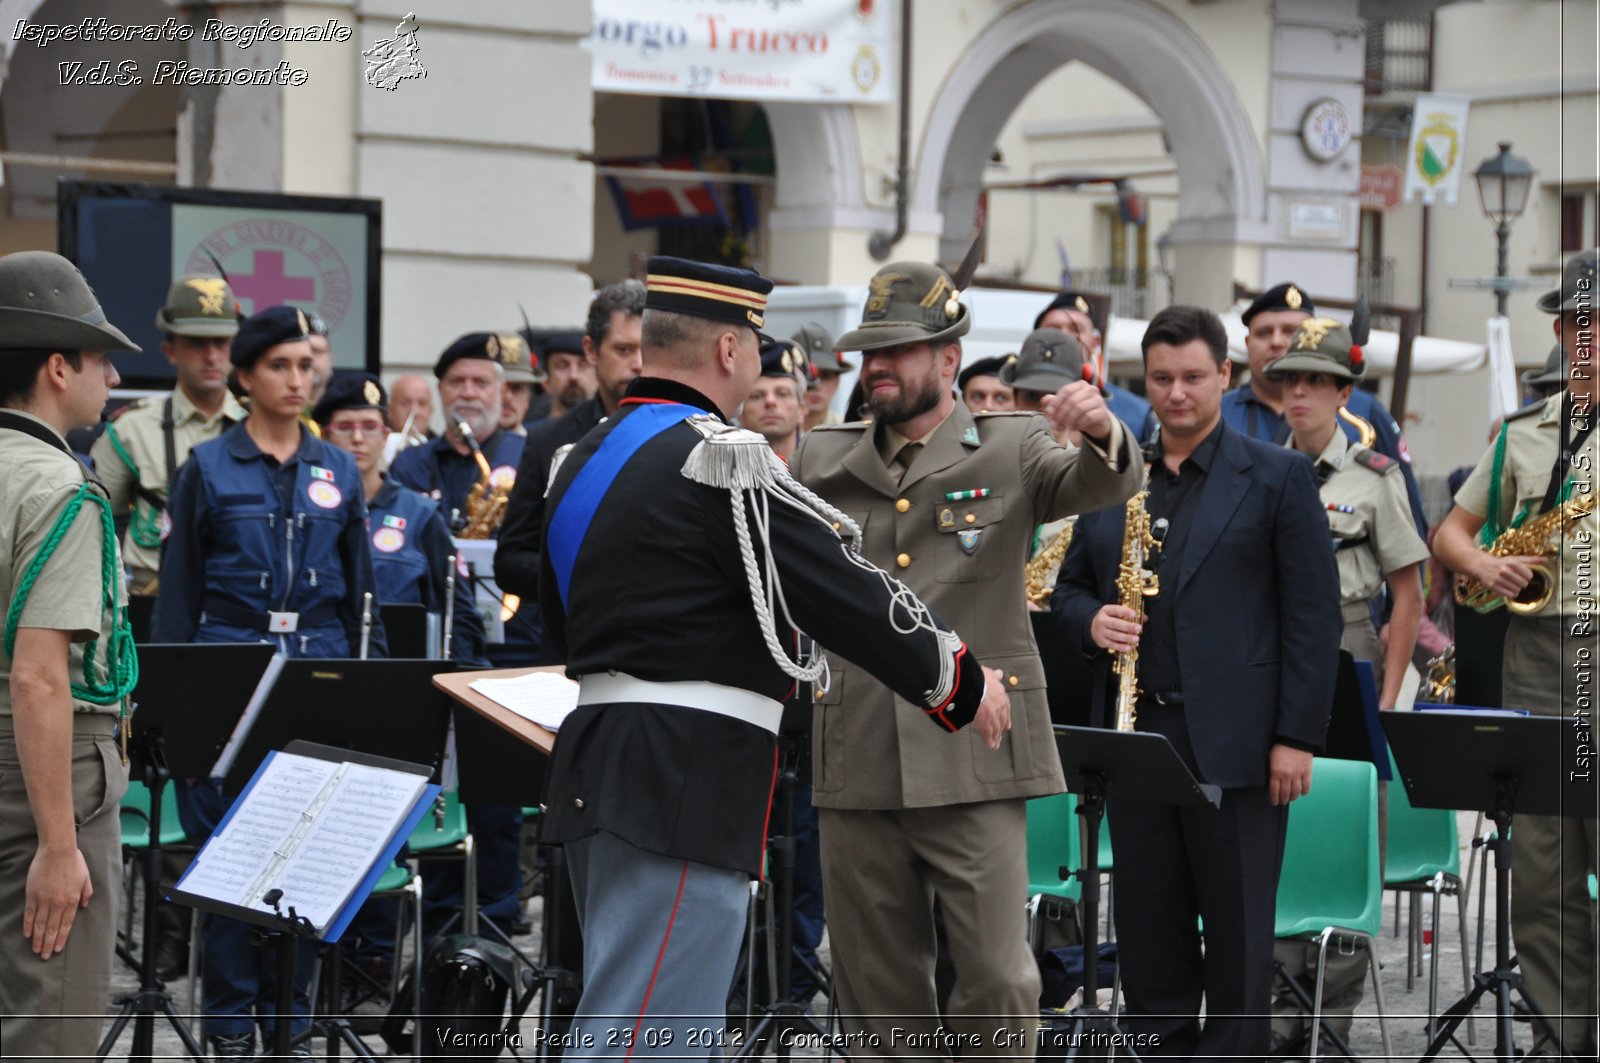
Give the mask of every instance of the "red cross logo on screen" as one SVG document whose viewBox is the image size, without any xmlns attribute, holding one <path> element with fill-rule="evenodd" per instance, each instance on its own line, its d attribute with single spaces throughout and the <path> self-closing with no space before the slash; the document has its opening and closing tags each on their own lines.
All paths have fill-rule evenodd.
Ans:
<svg viewBox="0 0 1600 1063">
<path fill-rule="evenodd" d="M 310 301 L 315 298 L 316 286 L 314 278 L 288 275 L 285 271 L 285 255 L 283 251 L 258 249 L 252 253 L 252 273 L 231 272 L 228 276 L 237 295 L 251 300 L 256 311 L 292 301 Z"/>
</svg>

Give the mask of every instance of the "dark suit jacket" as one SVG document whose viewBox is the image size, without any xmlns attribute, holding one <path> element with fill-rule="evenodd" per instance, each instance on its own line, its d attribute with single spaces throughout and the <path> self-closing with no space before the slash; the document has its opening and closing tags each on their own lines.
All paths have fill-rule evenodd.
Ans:
<svg viewBox="0 0 1600 1063">
<path fill-rule="evenodd" d="M 495 580 L 504 591 L 522 596 L 525 602 L 538 603 L 545 493 L 551 464 L 556 450 L 581 438 L 604 418 L 603 406 L 597 394 L 559 418 L 530 427 L 498 540 L 495 561 Z"/>
<path fill-rule="evenodd" d="M 1309 460 L 1294 451 L 1247 438 L 1224 424 L 1214 464 L 1201 487 L 1179 572 L 1158 569 L 1162 594 L 1177 593 L 1176 632 L 1189 733 L 1203 781 L 1230 788 L 1263 785 L 1267 780 L 1270 747 L 1280 738 L 1318 749 L 1325 739 L 1334 689 L 1342 625 L 1336 571 L 1327 524 Z M 1098 658 L 1097 706 L 1109 704 L 1111 655 L 1092 644 L 1089 625 L 1102 604 L 1117 601 L 1115 582 L 1122 549 L 1125 508 L 1115 507 L 1081 517 L 1051 599 L 1051 608 L 1074 644 Z"/>
</svg>

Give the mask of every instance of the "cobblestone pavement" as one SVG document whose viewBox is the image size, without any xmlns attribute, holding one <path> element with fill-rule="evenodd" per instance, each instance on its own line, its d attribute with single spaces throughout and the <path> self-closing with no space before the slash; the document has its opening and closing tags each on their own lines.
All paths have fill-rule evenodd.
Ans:
<svg viewBox="0 0 1600 1063">
<path fill-rule="evenodd" d="M 1394 894 L 1386 895 L 1383 934 L 1378 947 L 1393 1060 L 1419 1059 L 1427 1043 L 1425 1028 L 1428 1003 L 1427 967 L 1407 989 L 1405 934 L 1396 935 Z M 1430 947 L 1438 952 L 1441 1009 L 1463 993 L 1463 977 L 1454 898 L 1446 897 L 1441 905 L 1441 926 Z M 1385 1057 L 1370 980 L 1351 1033 L 1352 1048 L 1360 1057 L 1374 1061 Z M 1469 967 L 1492 966 L 1494 905 L 1492 866 L 1486 907 L 1485 952 L 1481 965 L 1471 956 L 1477 923 L 1478 891 L 1476 880 L 1471 883 L 1468 910 Z M 1481 1002 L 1477 1010 L 1475 1054 L 1493 1055 L 1492 1002 Z M 155 1053 L 159 1058 L 182 1058 L 184 1047 L 164 1020 L 156 1028 Z M 1475 815 L 1462 812 L 1459 819 L 1463 870 L 1467 867 Z M 114 994 L 136 988 L 136 978 L 126 964 L 118 960 L 114 978 Z M 524 951 L 536 956 L 538 947 L 538 901 L 531 904 L 535 932 L 515 941 Z M 524 1056 L 531 1056 L 537 1021 L 524 1019 L 520 1026 Z M 170 987 L 179 1012 L 187 1012 L 187 978 Z M 127 1058 L 131 1049 L 131 1029 L 123 1033 L 110 1058 Z M 1525 1052 L 1532 1043 L 1527 1024 L 1516 1024 L 1517 1047 Z M 382 1040 L 375 1035 L 365 1038 L 374 1051 L 383 1054 Z M 1442 1054 L 1446 1058 L 1460 1058 L 1464 1053 L 1452 1045 Z M 825 1012 L 826 1002 L 819 999 L 812 1004 L 819 1013 Z M 321 1041 L 314 1046 L 319 1057 L 325 1050 Z M 373 1015 L 376 1009 L 370 1004 L 360 1010 Z M 1425 897 L 1422 906 L 1425 913 L 1432 903 Z M 795 1051 L 797 1057 L 817 1054 L 813 1052 Z"/>
</svg>

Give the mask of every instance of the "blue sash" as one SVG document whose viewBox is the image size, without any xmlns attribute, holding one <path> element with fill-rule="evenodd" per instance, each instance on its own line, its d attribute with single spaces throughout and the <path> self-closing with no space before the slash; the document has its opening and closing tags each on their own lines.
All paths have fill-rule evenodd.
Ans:
<svg viewBox="0 0 1600 1063">
<path fill-rule="evenodd" d="M 551 519 L 548 533 L 547 548 L 563 605 L 567 605 L 571 573 L 588 527 L 606 493 L 623 467 L 643 445 L 661 433 L 688 418 L 704 412 L 692 406 L 676 403 L 645 404 L 621 419 L 573 479 Z"/>
</svg>

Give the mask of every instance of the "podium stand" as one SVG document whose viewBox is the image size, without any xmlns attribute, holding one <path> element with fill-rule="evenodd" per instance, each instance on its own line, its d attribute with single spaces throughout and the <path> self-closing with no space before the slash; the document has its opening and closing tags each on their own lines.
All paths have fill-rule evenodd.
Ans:
<svg viewBox="0 0 1600 1063">
<path fill-rule="evenodd" d="M 1070 1021 L 1067 1058 L 1075 1058 L 1086 1035 L 1109 1035 L 1121 1032 L 1109 1014 L 1098 1006 L 1099 906 L 1100 882 L 1098 843 L 1106 799 L 1114 798 L 1180 806 L 1220 805 L 1221 789 L 1197 781 L 1166 737 L 1160 734 L 1064 726 L 1053 728 L 1068 789 L 1077 795 L 1084 865 L 1075 872 L 1080 878 L 1085 931 L 1083 1003 L 1067 1014 Z M 1136 1060 L 1131 1049 L 1119 1049 Z"/>
<path fill-rule="evenodd" d="M 177 1034 L 190 1058 L 203 1063 L 206 1053 L 176 1011 L 156 970 L 156 949 L 160 928 L 163 799 L 165 788 L 173 777 L 201 777 L 208 773 L 238 717 L 256 689 L 274 652 L 267 644 L 158 644 L 139 647 L 140 677 L 131 697 L 135 708 L 128 745 L 129 757 L 150 796 L 149 841 L 140 864 L 145 895 L 138 990 L 115 1000 L 122 1008 L 99 1046 L 96 1059 L 106 1059 L 131 1018 L 135 1027 L 129 1060 L 149 1062 L 153 1056 L 155 1015 L 162 1013 Z M 195 688 L 208 691 L 204 700 L 192 697 Z"/>
<path fill-rule="evenodd" d="M 527 806 L 541 799 L 548 758 L 554 747 L 556 733 L 530 721 L 471 688 L 471 683 L 480 678 L 514 678 L 538 671 L 565 675 L 564 665 L 435 674 L 433 685 L 469 712 L 456 711 L 461 798 Z M 581 939 L 561 846 L 545 846 L 550 858 L 545 868 L 542 918 L 543 964 L 536 965 L 531 985 L 512 1002 L 512 1022 L 523 1015 L 534 997 L 542 992 L 538 1059 L 550 1059 L 560 1053 L 560 1035 L 567 1030 L 581 992 Z M 493 739 L 509 732 L 520 743 L 514 745 Z"/>
<path fill-rule="evenodd" d="M 1510 953 L 1509 909 L 1513 815 L 1592 817 L 1596 815 L 1594 782 L 1575 786 L 1568 777 L 1574 764 L 1574 732 L 1569 718 L 1524 716 L 1494 711 L 1451 711 L 1441 705 L 1440 710 L 1384 714 L 1383 723 L 1410 801 L 1416 807 L 1488 812 L 1496 825 L 1496 839 L 1487 844 L 1495 856 L 1496 896 L 1495 966 L 1474 976 L 1471 990 L 1442 1014 L 1437 1032 L 1419 1062 L 1433 1060 L 1486 993 L 1494 994 L 1496 1009 L 1496 1058 L 1502 1063 L 1514 1063 L 1512 992 L 1521 997 L 1532 1020 L 1564 1057 L 1569 1055 L 1538 1001 L 1532 999 Z"/>
</svg>

